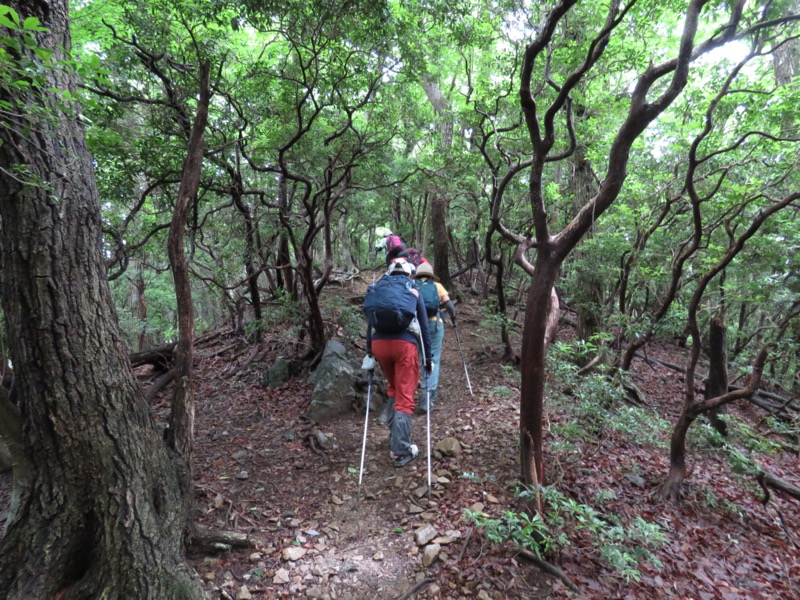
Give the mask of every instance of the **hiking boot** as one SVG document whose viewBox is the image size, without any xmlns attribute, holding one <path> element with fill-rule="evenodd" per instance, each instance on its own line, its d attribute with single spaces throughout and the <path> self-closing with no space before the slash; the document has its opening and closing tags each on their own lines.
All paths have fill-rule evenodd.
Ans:
<svg viewBox="0 0 800 600">
<path fill-rule="evenodd" d="M 394 458 L 394 465 L 396 468 L 404 466 L 419 456 L 419 452 L 418 448 L 415 444 L 411 444 L 409 453 L 403 456 L 398 456 Z"/>
</svg>

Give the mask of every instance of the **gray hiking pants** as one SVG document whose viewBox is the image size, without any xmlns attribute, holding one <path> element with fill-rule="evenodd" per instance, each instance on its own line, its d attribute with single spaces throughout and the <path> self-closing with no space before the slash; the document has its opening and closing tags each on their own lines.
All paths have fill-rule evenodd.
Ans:
<svg viewBox="0 0 800 600">
<path fill-rule="evenodd" d="M 411 453 L 412 416 L 407 413 L 396 411 L 390 424 L 391 432 L 390 442 L 392 454 L 399 457 L 405 456 Z"/>
</svg>

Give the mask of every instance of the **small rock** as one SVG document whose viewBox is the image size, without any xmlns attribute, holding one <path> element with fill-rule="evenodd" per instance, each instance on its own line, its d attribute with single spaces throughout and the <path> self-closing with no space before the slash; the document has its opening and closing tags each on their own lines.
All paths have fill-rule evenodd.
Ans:
<svg viewBox="0 0 800 600">
<path fill-rule="evenodd" d="M 485 508 L 484 504 L 480 502 L 475 502 L 469 509 L 475 512 L 483 512 L 484 508 Z"/>
<path fill-rule="evenodd" d="M 430 544 L 425 547 L 423 552 L 422 563 L 424 567 L 429 567 L 437 558 L 442 547 L 437 544 Z"/>
<path fill-rule="evenodd" d="M 446 536 L 442 536 L 434 539 L 432 543 L 442 545 L 447 545 L 452 543 L 456 540 L 454 538 Z"/>
<path fill-rule="evenodd" d="M 236 475 L 236 479 L 241 480 L 246 480 L 250 478 L 248 471 L 244 470 L 242 470 Z"/>
<path fill-rule="evenodd" d="M 451 437 L 446 437 L 437 443 L 434 449 L 442 454 L 446 456 L 458 456 L 462 451 L 462 447 L 458 439 Z"/>
<path fill-rule="evenodd" d="M 415 489 L 413 493 L 417 498 L 421 498 L 425 496 L 427 494 L 428 490 L 427 486 L 423 485 Z"/>
<path fill-rule="evenodd" d="M 490 494 L 486 494 L 486 499 L 488 502 L 496 504 L 499 503 L 498 499 L 494 496 Z"/>
<path fill-rule="evenodd" d="M 283 560 L 288 561 L 296 561 L 303 557 L 308 551 L 304 548 L 299 547 L 295 546 L 283 549 L 282 556 Z"/>
<path fill-rule="evenodd" d="M 223 507 L 225 502 L 225 498 L 221 494 L 217 494 L 215 498 L 213 503 L 215 508 L 218 509 Z"/>
<path fill-rule="evenodd" d="M 491 600 L 491 596 L 485 590 L 481 589 L 477 596 L 477 600 Z"/>
<path fill-rule="evenodd" d="M 411 514 L 417 514 L 421 513 L 425 511 L 425 509 L 421 507 L 414 504 L 410 504 L 409 507 L 409 511 L 407 511 Z"/>
<path fill-rule="evenodd" d="M 428 524 L 414 531 L 415 541 L 418 546 L 422 546 L 426 544 L 437 536 L 437 531 L 432 525 Z"/>
<path fill-rule="evenodd" d="M 276 584 L 285 584 L 290 581 L 289 572 L 285 569 L 282 568 L 275 572 L 272 582 Z"/>
<path fill-rule="evenodd" d="M 235 600 L 251 600 L 252 596 L 247 586 L 242 586 L 237 592 L 236 597 L 235 595 Z"/>
<path fill-rule="evenodd" d="M 343 504 L 343 500 L 337 496 L 336 495 L 332 495 L 331 499 L 333 503 L 337 505 L 341 505 Z"/>
<path fill-rule="evenodd" d="M 645 480 L 640 476 L 632 473 L 628 473 L 623 476 L 629 480 L 632 484 L 641 489 L 645 488 L 646 484 Z"/>
<path fill-rule="evenodd" d="M 380 551 L 379 551 L 375 553 L 372 558 L 376 561 L 383 561 L 384 559 L 384 554 Z"/>
<path fill-rule="evenodd" d="M 203 579 L 207 581 L 215 581 L 217 575 L 213 572 L 208 572 L 203 575 Z"/>
<path fill-rule="evenodd" d="M 262 559 L 262 554 L 259 552 L 254 552 L 249 555 L 249 560 L 251 563 L 255 563 Z"/>
</svg>

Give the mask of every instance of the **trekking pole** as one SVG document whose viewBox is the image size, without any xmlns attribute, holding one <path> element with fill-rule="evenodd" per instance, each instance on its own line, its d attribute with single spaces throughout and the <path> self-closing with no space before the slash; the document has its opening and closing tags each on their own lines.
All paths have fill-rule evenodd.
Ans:
<svg viewBox="0 0 800 600">
<path fill-rule="evenodd" d="M 358 485 L 361 486 L 363 475 L 368 426 L 371 395 L 371 390 L 373 378 L 373 370 L 368 370 L 368 385 L 365 420 L 360 463 L 359 478 Z"/>
<path fill-rule="evenodd" d="M 430 417 L 431 409 L 430 400 L 429 377 L 427 369 L 426 368 L 425 375 L 426 399 L 426 422 L 427 444 L 427 472 L 428 494 L 429 499 L 431 496 L 432 483 L 431 470 L 431 457 L 432 453 L 431 444 L 431 430 Z"/>
<path fill-rule="evenodd" d="M 453 323 L 454 330 L 455 330 L 458 348 L 461 356 L 466 378 L 469 391 L 471 396 L 474 396 L 469 377 L 467 366 L 461 345 L 460 338 L 457 326 Z"/>
</svg>

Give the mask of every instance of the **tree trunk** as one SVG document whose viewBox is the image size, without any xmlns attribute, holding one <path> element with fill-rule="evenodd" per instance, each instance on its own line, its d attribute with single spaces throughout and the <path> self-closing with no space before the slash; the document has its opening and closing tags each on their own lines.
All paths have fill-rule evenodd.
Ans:
<svg viewBox="0 0 800 600">
<path fill-rule="evenodd" d="M 727 338 L 725 324 L 722 315 L 712 318 L 710 324 L 708 349 L 709 365 L 709 370 L 705 394 L 706 400 L 725 394 L 728 390 L 727 347 Z M 713 427 L 723 436 L 727 435 L 727 424 L 718 416 L 727 412 L 727 407 L 723 405 L 709 411 L 709 419 Z"/>
<path fill-rule="evenodd" d="M 297 292 L 292 264 L 289 241 L 289 236 L 285 230 L 280 233 L 277 251 L 277 263 L 276 278 L 279 290 L 283 290 L 293 300 L 297 300 Z M 286 178 L 283 174 L 279 174 L 278 187 L 278 194 L 279 208 L 281 215 L 281 221 L 288 223 L 289 215 L 291 208 L 291 200 L 289 196 Z"/>
<path fill-rule="evenodd" d="M 440 192 L 434 192 L 431 204 L 431 230 L 433 238 L 434 253 L 434 270 L 442 285 L 449 291 L 451 296 L 456 297 L 461 296 L 450 277 L 448 236 L 448 198 Z M 439 148 L 443 156 L 450 156 L 452 146 L 454 123 L 453 111 L 449 101 L 442 93 L 437 83 L 430 78 L 426 78 L 422 83 L 423 88 L 435 112 L 441 120 L 438 127 L 441 137 L 439 143 Z"/>
<path fill-rule="evenodd" d="M 434 251 L 433 264 L 435 273 L 439 278 L 441 283 L 450 293 L 453 298 L 459 295 L 450 276 L 448 247 L 447 240 L 447 201 L 445 197 L 438 195 L 433 198 L 431 205 L 431 226 L 434 242 Z"/>
<path fill-rule="evenodd" d="M 524 485 L 544 484 L 543 449 L 542 427 L 543 422 L 544 389 L 546 376 L 547 326 L 551 312 L 552 295 L 551 291 L 556 280 L 559 266 L 555 259 L 545 256 L 540 252 L 536 263 L 535 270 L 527 300 L 522 338 L 521 359 L 522 367 L 520 417 L 520 453 L 521 477 Z"/>
<path fill-rule="evenodd" d="M 593 258 L 578 246 L 572 253 L 572 259 L 578 269 L 576 280 L 576 294 L 577 336 L 579 340 L 588 341 L 602 329 L 602 317 L 601 312 L 604 294 L 599 276 L 591 267 Z M 573 203 L 576 212 L 591 199 L 593 193 L 594 181 L 590 165 L 584 156 L 584 151 L 580 146 L 576 151 L 573 163 L 573 173 L 569 183 L 569 189 L 573 197 Z M 591 229 L 586 235 L 584 239 L 591 238 L 592 233 Z M 584 366 L 592 357 L 586 357 L 585 362 L 579 366 Z"/>
<path fill-rule="evenodd" d="M 144 257 L 136 261 L 134 271 L 134 277 L 132 281 L 132 287 L 131 308 L 136 314 L 139 324 L 140 330 L 137 342 L 137 349 L 140 353 L 151 347 L 152 343 L 148 329 L 147 316 L 147 307 L 145 291 L 146 288 L 144 278 Z"/>
<path fill-rule="evenodd" d="M 676 424 L 671 437 L 670 448 L 670 468 L 668 476 L 661 488 L 660 495 L 663 499 L 676 501 L 680 499 L 682 491 L 682 486 L 685 476 L 685 457 L 686 453 L 685 446 L 686 437 L 690 426 L 694 422 L 695 416 L 692 412 L 685 410 Z"/>
<path fill-rule="evenodd" d="M 0 131 L 0 223 L 0 294 L 15 372 L 15 391 L 22 404 L 22 440 L 31 463 L 30 484 L 21 492 L 19 509 L 0 544 L 0 597 L 9 599 L 60 598 L 66 600 L 108 598 L 142 598 L 187 599 L 204 597 L 182 560 L 182 534 L 185 518 L 175 465 L 164 445 L 134 379 L 110 295 L 103 261 L 99 202 L 91 160 L 76 114 L 64 114 L 63 99 L 54 97 L 49 87 L 76 92 L 69 70 L 40 68 L 48 80 L 42 87 L 3 85 L 0 97 L 17 114 L 18 130 L 8 123 Z M 29 0 L 9 2 L 24 18 L 35 15 L 47 31 L 36 33 L 33 47 L 49 48 L 59 60 L 70 47 L 67 0 Z M 33 53 L 12 57 L 13 65 L 40 60 Z M 34 118 L 24 112 L 29 106 L 39 107 Z"/>
<path fill-rule="evenodd" d="M 258 249 L 256 243 L 256 234 L 257 226 L 253 218 L 249 207 L 242 196 L 243 183 L 238 169 L 235 174 L 235 180 L 231 185 L 231 192 L 234 204 L 241 213 L 245 226 L 245 271 L 255 323 L 255 342 L 261 342 L 262 314 L 260 295 L 258 284 L 259 271 L 256 267 L 255 261 L 258 256 Z"/>
<path fill-rule="evenodd" d="M 175 375 L 176 385 L 172 400 L 169 424 L 166 434 L 167 443 L 183 460 L 185 467 L 182 483 L 186 500 L 191 499 L 194 426 L 195 414 L 192 383 L 194 336 L 194 313 L 189 270 L 184 250 L 185 231 L 190 205 L 198 190 L 204 147 L 203 139 L 207 120 L 210 95 L 209 82 L 210 63 L 206 62 L 200 65 L 199 80 L 199 101 L 189 140 L 187 154 L 183 167 L 182 178 L 169 230 L 168 251 L 175 289 L 178 318 L 178 340 L 175 351 Z"/>
</svg>

